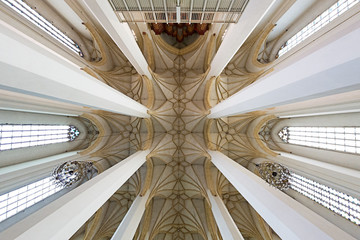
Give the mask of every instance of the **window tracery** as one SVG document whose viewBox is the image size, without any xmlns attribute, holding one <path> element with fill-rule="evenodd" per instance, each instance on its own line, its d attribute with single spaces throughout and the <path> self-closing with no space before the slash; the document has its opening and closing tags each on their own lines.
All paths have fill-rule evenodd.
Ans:
<svg viewBox="0 0 360 240">
<path fill-rule="evenodd" d="M 30 22 L 44 31 L 59 42 L 68 48 L 72 51 L 78 54 L 82 57 L 84 56 L 78 44 L 71 39 L 67 36 L 50 22 L 43 17 L 23 1 L 21 0 L 0 0 L 7 5 Z"/>
<path fill-rule="evenodd" d="M 21 211 L 50 196 L 63 189 L 65 187 L 60 185 L 56 185 L 55 180 L 51 177 L 47 177 L 7 193 L 0 195 L 0 222 L 1 222 L 10 217 Z"/>
<path fill-rule="evenodd" d="M 356 224 L 360 226 L 360 200 L 346 194 L 324 185 L 316 182 L 305 177 L 292 172 L 290 172 L 289 180 L 290 184 L 290 188 L 298 192 L 332 211 Z"/>
<path fill-rule="evenodd" d="M 0 124 L 0 151 L 8 150 L 27 147 L 43 145 L 62 142 L 73 141 L 80 135 L 80 131 L 74 126 L 70 125 L 47 125 L 25 124 Z"/>
<path fill-rule="evenodd" d="M 65 188 L 73 187 L 85 180 L 85 181 L 90 179 L 98 173 L 97 169 L 94 167 L 93 162 L 87 161 L 68 161 L 56 167 L 50 177 L 46 177 L 37 181 L 16 189 L 7 193 L 0 195 L 0 222 L 1 222 L 23 210 L 30 207 L 35 204 L 48 197 Z"/>
<path fill-rule="evenodd" d="M 283 142 L 292 144 L 305 146 L 324 149 L 331 150 L 360 154 L 360 127 L 298 127 L 300 126 L 289 127 L 287 126 L 280 130 L 279 134 L 277 135 L 281 138 Z"/>
<path fill-rule="evenodd" d="M 278 52 L 278 56 L 281 56 L 300 43 L 313 34 L 336 18 L 359 2 L 359 0 L 340 0 L 334 4 L 317 17 L 284 43 Z"/>
<path fill-rule="evenodd" d="M 336 190 L 328 186 L 321 184 L 291 171 L 286 167 L 280 164 L 271 162 L 263 162 L 256 165 L 260 175 L 266 182 L 282 191 L 290 189 L 294 190 L 343 217 L 360 226 L 360 200 L 351 196 Z"/>
</svg>

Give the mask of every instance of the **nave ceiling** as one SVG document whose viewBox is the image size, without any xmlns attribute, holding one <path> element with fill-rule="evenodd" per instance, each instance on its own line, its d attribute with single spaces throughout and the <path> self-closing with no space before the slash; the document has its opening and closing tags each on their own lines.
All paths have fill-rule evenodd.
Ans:
<svg viewBox="0 0 360 240">
<path fill-rule="evenodd" d="M 99 111 L 82 116 L 93 122 L 99 130 L 99 135 L 90 147 L 84 150 L 81 154 L 91 154 L 100 173 L 138 150 L 151 149 L 146 164 L 135 173 L 84 225 L 71 239 L 110 239 L 137 195 L 149 194 L 146 210 L 134 238 L 145 239 L 222 239 L 211 212 L 208 194 L 218 195 L 222 198 L 237 226 L 246 239 L 276 239 L 276 235 L 266 223 L 218 170 L 212 166 L 207 149 L 218 150 L 251 170 L 251 160 L 274 154 L 258 137 L 261 127 L 273 117 L 265 111 L 218 119 L 206 119 L 211 107 L 251 84 L 261 77 L 269 73 L 277 63 L 274 53 L 284 33 L 279 31 L 276 37 L 273 32 L 279 19 L 295 1 L 279 1 L 231 60 L 220 76 L 205 81 L 213 57 L 221 43 L 222 37 L 228 24 L 213 24 L 205 34 L 197 37 L 192 43 L 180 49 L 170 45 L 160 35 L 156 35 L 146 23 L 133 23 L 129 24 L 148 63 L 152 79 L 139 75 L 124 55 L 82 1 L 65 0 L 64 2 L 27 0 L 28 4 L 34 7 L 46 18 L 51 20 L 71 38 L 78 43 L 84 53 L 84 57 L 75 61 L 87 73 L 148 107 L 151 116 L 148 120 Z M 271 41 L 266 41 L 271 33 Z"/>
</svg>

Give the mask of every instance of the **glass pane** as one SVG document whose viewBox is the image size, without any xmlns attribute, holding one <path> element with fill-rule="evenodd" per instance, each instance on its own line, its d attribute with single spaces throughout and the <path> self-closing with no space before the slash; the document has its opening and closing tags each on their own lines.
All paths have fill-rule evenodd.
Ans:
<svg viewBox="0 0 360 240">
<path fill-rule="evenodd" d="M 56 186 L 52 177 L 48 177 L 43 179 L 7 193 L 0 196 L 0 216 L 1 214 L 0 222 L 25 209 L 26 208 L 31 206 L 45 198 L 63 189 L 64 188 L 60 186 Z M 49 183 L 52 187 L 53 185 L 53 189 L 50 193 L 49 189 Z"/>
<path fill-rule="evenodd" d="M 72 51 L 79 54 L 82 58 L 83 54 L 79 46 L 56 27 L 51 23 L 44 18 L 33 9 L 27 5 L 24 1 L 20 0 L 0 0 L 6 4 L 19 14 L 51 36 L 53 38 L 65 46 Z"/>
<path fill-rule="evenodd" d="M 290 172 L 289 180 L 290 184 L 290 188 L 304 195 L 314 201 L 349 220 L 354 223 L 360 226 L 360 200 L 331 188 L 322 184 L 318 183 L 292 172 Z"/>
<path fill-rule="evenodd" d="M 61 142 L 74 141 L 80 134 L 79 130 L 75 126 L 63 125 L 40 125 L 34 124 L 30 125 L 12 124 L 0 124 L 0 151 L 26 147 L 42 145 Z"/>
<path fill-rule="evenodd" d="M 336 3 L 332 5 L 329 9 L 326 10 L 296 34 L 284 43 L 278 52 L 278 56 L 281 56 L 304 40 L 323 27 L 346 11 L 360 1 L 358 0 L 341 0 Z"/>
<path fill-rule="evenodd" d="M 283 142 L 293 144 L 312 147 L 316 148 L 332 150 L 341 151 L 351 153 L 360 153 L 360 135 L 359 131 L 360 127 L 300 127 L 285 127 L 279 131 L 278 135 L 282 140 Z"/>
</svg>

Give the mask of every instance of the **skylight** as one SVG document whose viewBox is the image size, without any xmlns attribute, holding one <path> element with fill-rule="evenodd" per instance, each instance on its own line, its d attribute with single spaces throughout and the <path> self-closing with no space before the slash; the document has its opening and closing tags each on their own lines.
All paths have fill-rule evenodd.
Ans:
<svg viewBox="0 0 360 240">
<path fill-rule="evenodd" d="M 44 31 L 52 37 L 61 43 L 72 51 L 78 54 L 83 58 L 83 54 L 79 46 L 71 39 L 62 32 L 60 30 L 39 14 L 24 2 L 21 0 L 1 0 L 15 11 L 32 23 Z"/>
<path fill-rule="evenodd" d="M 19 124 L 0 124 L 0 151 L 13 149 L 34 146 L 43 145 L 62 142 L 73 141 L 80 133 L 76 127 L 67 125 L 53 125 Z"/>
<path fill-rule="evenodd" d="M 340 0 L 334 4 L 320 15 L 302 29 L 296 34 L 284 43 L 278 53 L 278 57 L 284 54 L 304 40 L 336 18 L 359 2 L 359 0 Z"/>
</svg>

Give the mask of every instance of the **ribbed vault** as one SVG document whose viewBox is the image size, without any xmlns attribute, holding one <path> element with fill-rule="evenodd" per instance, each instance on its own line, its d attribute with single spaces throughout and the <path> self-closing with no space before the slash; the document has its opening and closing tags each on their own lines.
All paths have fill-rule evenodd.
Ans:
<svg viewBox="0 0 360 240">
<path fill-rule="evenodd" d="M 211 27 L 203 36 L 199 36 L 193 43 L 180 49 L 174 47 L 152 32 L 150 27 L 131 25 L 140 47 L 149 65 L 152 79 L 139 75 L 99 23 L 81 2 L 66 1 L 68 5 L 83 22 L 88 33 L 69 32 L 73 39 L 78 39 L 84 52 L 84 71 L 105 83 L 148 107 L 151 118 L 142 119 L 101 111 L 94 112 L 83 116 L 93 122 L 99 130 L 99 135 L 92 145 L 81 154 L 89 154 L 93 157 L 100 172 L 105 170 L 138 150 L 150 149 L 146 164 L 127 181 L 93 216 L 71 239 L 109 239 L 129 209 L 135 197 L 149 192 L 149 197 L 144 214 L 135 234 L 135 239 L 187 239 L 191 240 L 210 239 L 222 239 L 214 219 L 208 197 L 209 192 L 222 198 L 238 228 L 247 239 L 272 239 L 271 229 L 222 175 L 213 166 L 206 149 L 219 150 L 247 168 L 253 159 L 263 157 L 268 150 L 257 139 L 261 124 L 257 120 L 267 116 L 261 111 L 228 118 L 210 120 L 206 118 L 211 107 L 252 83 L 265 74 L 271 71 L 272 64 L 269 60 L 265 44 L 268 35 L 274 26 L 271 22 L 262 30 L 253 35 L 239 50 L 220 76 L 205 82 L 210 63 L 220 44 L 224 28 Z"/>
</svg>

